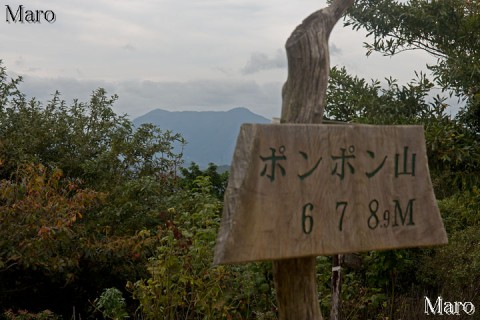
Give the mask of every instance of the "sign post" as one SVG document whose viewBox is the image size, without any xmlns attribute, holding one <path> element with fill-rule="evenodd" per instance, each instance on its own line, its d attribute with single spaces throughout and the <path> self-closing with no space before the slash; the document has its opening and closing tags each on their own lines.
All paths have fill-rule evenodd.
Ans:
<svg viewBox="0 0 480 320">
<path fill-rule="evenodd" d="M 279 319 L 322 319 L 316 283 L 315 257 L 321 255 L 444 244 L 447 238 L 436 204 L 429 175 L 422 126 L 400 126 L 396 127 L 355 125 L 336 126 L 320 125 L 323 115 L 329 68 L 328 38 L 335 24 L 354 0 L 334 0 L 331 5 L 310 15 L 293 32 L 286 44 L 289 73 L 283 89 L 281 125 L 243 125 L 239 133 L 226 194 L 222 221 L 215 249 L 214 264 L 221 264 L 272 260 L 279 314 Z"/>
<path fill-rule="evenodd" d="M 447 243 L 447 237 L 439 212 L 430 179 L 422 126 L 318 125 L 285 124 L 275 125 L 243 124 L 237 143 L 230 179 L 225 198 L 225 207 L 215 253 L 215 263 L 236 263 L 252 261 L 278 260 L 344 253 L 437 245 Z"/>
</svg>

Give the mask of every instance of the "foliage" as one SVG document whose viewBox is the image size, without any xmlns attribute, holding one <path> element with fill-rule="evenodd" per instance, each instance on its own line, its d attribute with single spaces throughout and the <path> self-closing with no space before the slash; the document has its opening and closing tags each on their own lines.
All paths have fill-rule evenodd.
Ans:
<svg viewBox="0 0 480 320">
<path fill-rule="evenodd" d="M 478 186 L 468 191 L 456 194 L 448 198 L 439 201 L 439 207 L 443 213 L 443 219 L 448 233 L 453 234 L 471 227 L 480 225 L 480 187 Z"/>
<path fill-rule="evenodd" d="M 480 92 L 480 45 L 478 29 L 480 28 L 480 4 L 476 1 L 453 0 L 445 1 L 411 0 L 405 3 L 392 0 L 357 0 L 349 13 L 350 19 L 345 23 L 356 30 L 364 27 L 373 39 L 370 43 L 365 43 L 368 55 L 374 51 L 390 56 L 409 50 L 422 50 L 437 57 L 437 63 L 428 67 L 433 73 L 435 80 L 444 90 L 451 89 L 459 96 L 467 100 L 465 109 L 461 116 L 462 121 L 471 129 L 478 134 L 480 130 L 478 124 L 480 105 L 478 99 Z"/>
<path fill-rule="evenodd" d="M 420 261 L 419 266 L 419 276 L 422 281 L 422 285 L 437 294 L 449 299 L 459 301 L 470 301 L 477 305 L 480 301 L 478 295 L 478 289 L 480 285 L 480 255 L 479 248 L 480 238 L 477 230 L 480 225 L 480 192 L 478 187 L 470 191 L 464 192 L 439 201 L 439 205 L 449 237 L 449 245 L 427 251 Z"/>
<path fill-rule="evenodd" d="M 222 173 L 218 173 L 218 167 L 214 163 L 210 163 L 206 169 L 202 171 L 196 163 L 192 162 L 188 168 L 181 167 L 180 170 L 182 177 L 180 184 L 183 188 L 191 189 L 195 187 L 196 179 L 201 176 L 209 178 L 211 183 L 211 189 L 213 193 L 219 200 L 223 200 L 224 195 L 227 185 L 229 173 L 226 171 Z"/>
<path fill-rule="evenodd" d="M 115 186 L 140 177 L 152 176 L 164 183 L 174 177 L 181 161 L 181 155 L 173 152 L 175 144 L 183 145 L 184 141 L 182 137 L 169 131 L 164 132 L 159 128 L 147 123 L 136 129 L 126 115 L 117 116 L 111 108 L 118 96 L 107 97 L 104 89 L 98 89 L 93 92 L 89 102 L 85 103 L 74 100 L 72 105 L 67 106 L 66 102 L 60 99 L 60 95 L 57 91 L 45 106 L 33 98 L 27 102 L 26 96 L 18 90 L 17 86 L 21 80 L 21 76 L 8 84 L 5 68 L 1 67 L 0 72 L 0 92 L 2 92 L 0 108 L 0 157 L 4 162 L 0 172 L 4 178 L 8 178 L 21 163 L 40 163 L 49 168 L 61 168 L 67 177 L 80 178 L 90 187 L 103 191 L 109 191 Z"/>
<path fill-rule="evenodd" d="M 177 171 L 181 162 L 181 155 L 174 152 L 175 145 L 183 146 L 184 140 L 181 136 L 148 124 L 135 128 L 126 115 L 118 116 L 113 112 L 112 108 L 117 96 L 107 97 L 105 90 L 100 88 L 94 91 L 88 104 L 75 100 L 69 107 L 57 91 L 45 106 L 34 99 L 28 100 L 17 88 L 21 77 L 8 83 L 5 68 L 0 68 L 0 90 L 2 94 L 0 108 L 0 158 L 4 162 L 0 169 L 0 177 L 8 179 L 17 172 L 17 168 L 25 163 L 40 163 L 50 169 L 59 168 L 67 178 L 81 179 L 86 187 L 107 193 L 108 200 L 91 225 L 98 226 L 102 229 L 113 223 L 122 225 L 114 230 L 116 234 L 135 234 L 138 225 L 153 226 L 157 221 L 151 217 L 158 214 L 151 209 L 161 206 L 161 200 L 174 191 Z"/>
<path fill-rule="evenodd" d="M 188 192 L 176 195 L 176 199 L 172 199 L 176 207 L 169 209 L 176 219 L 168 221 L 167 226 L 162 232 L 162 238 L 155 257 L 150 259 L 148 266 L 150 277 L 129 285 L 134 297 L 140 301 L 140 309 L 145 319 L 213 319 L 238 317 L 251 318 L 257 311 L 265 317 L 271 307 L 272 284 L 265 279 L 264 269 L 261 265 L 247 266 L 212 266 L 213 256 L 213 248 L 219 224 L 219 211 L 222 205 L 211 192 L 212 185 L 208 177 L 197 177 L 194 188 Z M 265 294 L 265 299 L 256 300 Z M 263 311 L 255 306 L 263 306 Z"/>
<path fill-rule="evenodd" d="M 59 169 L 50 170 L 42 165 L 27 165 L 18 169 L 14 179 L 0 181 L 0 265 L 0 299 L 2 308 L 9 305 L 20 307 L 43 307 L 38 304 L 44 299 L 50 300 L 46 306 L 66 312 L 72 305 L 54 305 L 71 295 L 71 304 L 75 303 L 76 299 L 86 299 L 77 303 L 85 303 L 89 295 L 109 284 L 124 284 L 128 278 L 142 273 L 144 263 L 152 253 L 158 241 L 156 235 L 141 229 L 133 236 L 108 236 L 96 233 L 91 234 L 85 220 L 92 220 L 91 213 L 106 201 L 106 194 L 88 189 L 82 189 L 79 181 L 66 178 Z"/>
<path fill-rule="evenodd" d="M 438 286 L 432 286 L 438 293 L 448 299 L 459 301 L 472 301 L 476 306 L 480 301 L 478 294 L 478 289 L 480 285 L 480 251 L 479 249 L 480 237 L 478 233 L 478 226 L 471 226 L 463 230 L 459 231 L 450 235 L 448 246 L 437 249 L 430 255 L 424 257 L 422 266 L 420 269 L 424 277 L 430 280 L 428 284 L 436 283 Z"/>
<path fill-rule="evenodd" d="M 3 316 L 4 316 L 6 320 L 59 320 L 62 318 L 49 310 L 45 310 L 38 313 L 31 313 L 26 310 L 20 310 L 16 313 L 11 310 L 8 310 L 4 312 Z"/>
<path fill-rule="evenodd" d="M 103 194 L 87 189 L 79 189 L 78 181 L 63 179 L 61 170 L 54 170 L 50 173 L 43 165 L 20 167 L 15 180 L 0 180 L 0 223 L 2 227 L 0 231 L 0 272 L 4 272 L 13 267 L 20 267 L 24 269 L 41 269 L 49 273 L 64 273 L 68 281 L 72 276 L 72 269 L 78 268 L 80 256 L 76 249 L 78 238 L 84 235 L 82 229 L 78 222 L 88 210 L 100 204 L 104 198 Z"/>
<path fill-rule="evenodd" d="M 346 23 L 356 30 L 363 28 L 367 30 L 370 42 L 365 44 L 368 56 L 375 51 L 390 56 L 409 50 L 422 50 L 434 55 L 438 59 L 436 64 L 428 66 L 433 76 L 433 81 L 421 73 L 416 73 L 417 78 L 404 85 L 399 85 L 394 79 L 386 78 L 383 84 L 376 80 L 369 82 L 348 74 L 345 68 L 332 68 L 327 97 L 326 117 L 336 121 L 378 124 L 420 124 L 424 126 L 430 172 L 450 241 L 448 246 L 438 248 L 362 253 L 363 267 L 359 270 L 346 270 L 342 295 L 343 301 L 343 315 L 349 319 L 417 318 L 422 310 L 421 303 L 424 295 L 436 296 L 440 295 L 452 301 L 478 301 L 478 265 L 478 237 L 474 230 L 478 229 L 479 198 L 478 191 L 480 166 L 479 123 L 480 43 L 478 29 L 480 18 L 480 7 L 478 1 L 438 1 L 412 0 L 407 2 L 390 0 L 357 0 Z M 432 90 L 437 88 L 455 95 L 466 104 L 455 118 L 448 117 L 445 112 L 447 106 L 445 97 L 432 95 Z"/>
<path fill-rule="evenodd" d="M 116 288 L 106 288 L 102 293 L 99 298 L 94 301 L 95 307 L 101 311 L 105 319 L 118 320 L 128 318 L 128 315 L 126 311 L 126 303 L 121 291 Z"/>
<path fill-rule="evenodd" d="M 375 124 L 402 124 L 416 122 L 420 120 L 426 121 L 442 117 L 445 107 L 443 98 L 438 96 L 430 103 L 426 101 L 433 84 L 423 73 L 416 73 L 417 78 L 405 85 L 400 86 L 397 80 L 386 78 L 386 87 L 382 87 L 379 80 L 372 80 L 370 84 L 363 79 L 348 74 L 346 69 L 334 67 L 330 72 L 330 80 L 327 93 L 327 98 L 325 111 L 327 118 L 339 121 L 368 123 Z"/>
<path fill-rule="evenodd" d="M 0 240 L 0 308 L 26 308 L 34 311 L 47 307 L 66 316 L 74 304 L 80 312 L 85 312 L 87 301 L 97 296 L 105 287 L 123 287 L 127 280 L 135 280 L 146 274 L 145 263 L 152 254 L 159 241 L 157 230 L 166 220 L 165 202 L 177 189 L 177 170 L 182 156 L 173 151 L 175 145 L 184 143 L 182 136 L 151 125 L 143 125 L 136 129 L 128 118 L 114 114 L 112 107 L 117 97 L 107 97 L 104 89 L 94 90 L 89 102 L 85 103 L 74 100 L 71 106 L 61 100 L 58 91 L 45 106 L 33 98 L 29 100 L 18 88 L 21 78 L 8 80 L 5 68 L 0 65 L 0 176 L 1 181 L 0 217 L 2 225 Z"/>
<path fill-rule="evenodd" d="M 326 116 L 334 120 L 376 124 L 419 124 L 424 125 L 430 171 L 436 195 L 441 199 L 440 208 L 444 218 L 451 244 L 444 248 L 424 250 L 401 250 L 381 252 L 371 252 L 362 254 L 363 265 L 360 270 L 346 270 L 342 294 L 342 314 L 349 319 L 360 319 L 409 318 L 421 309 L 419 305 L 423 299 L 422 292 L 429 293 L 433 296 L 440 294 L 454 301 L 472 301 L 479 288 L 478 277 L 472 275 L 479 274 L 476 247 L 479 241 L 472 231 L 477 228 L 480 209 L 478 195 L 479 176 L 471 173 L 480 171 L 480 145 L 474 134 L 457 119 L 452 119 L 444 114 L 445 106 L 443 99 L 439 97 L 428 103 L 428 92 L 432 85 L 425 76 L 404 86 L 397 85 L 395 81 L 387 79 L 387 87 L 382 87 L 377 80 L 369 83 L 362 79 L 348 75 L 345 69 L 333 68 L 327 100 Z M 329 298 L 328 289 L 321 289 L 323 296 Z"/>
<path fill-rule="evenodd" d="M 466 94 L 471 89 L 478 86 L 480 71 L 479 59 L 480 47 L 477 31 L 480 26 L 480 4 L 476 1 L 465 1 L 461 0 L 441 1 L 411 0 L 406 3 L 389 0 L 357 0 L 353 8 L 349 13 L 350 20 L 346 24 L 352 26 L 355 31 L 362 27 L 368 31 L 368 36 L 373 36 L 373 43 L 365 44 L 369 54 L 374 50 L 390 56 L 403 51 L 419 49 L 436 56 L 439 60 L 436 66 L 431 66 L 441 84 L 447 87 L 452 87 Z M 466 69 L 466 65 L 470 65 L 471 69 Z"/>
<path fill-rule="evenodd" d="M 2 178 L 2 205 L 9 214 L 2 216 L 6 236 L 1 238 L 2 265 L 0 291 L 3 299 L 1 307 L 26 306 L 33 310 L 48 306 L 66 315 L 73 304 L 81 313 L 86 311 L 86 301 L 103 293 L 93 304 L 108 318 L 124 317 L 123 301 L 117 291 L 104 288 L 121 287 L 129 280 L 132 284 L 130 288 L 140 304 L 140 311 L 148 317 L 173 316 L 177 318 L 221 317 L 226 316 L 273 318 L 275 313 L 270 265 L 254 264 L 250 266 L 212 267 L 213 247 L 219 222 L 219 212 L 228 174 L 219 174 L 213 164 L 203 171 L 194 165 L 182 170 L 184 175 L 179 179 L 176 174 L 182 155 L 173 153 L 174 143 L 184 143 L 180 136 L 147 124 L 135 130 L 126 116 L 118 116 L 110 109 L 117 97 L 107 98 L 104 89 L 96 89 L 88 103 L 75 102 L 68 107 L 57 92 L 45 107 L 33 99 L 29 101 L 17 88 L 20 78 L 7 82 L 4 68 L 0 73 L 3 98 L 0 113 L 0 152 L 3 162 L 0 171 Z M 157 276 L 168 274 L 168 278 Z"/>
<path fill-rule="evenodd" d="M 401 250 L 381 252 L 371 252 L 362 254 L 363 266 L 361 270 L 346 270 L 342 292 L 343 314 L 350 319 L 379 319 L 397 317 L 401 314 L 406 314 L 410 318 L 412 310 L 421 310 L 418 305 L 423 296 L 418 294 L 418 289 L 435 294 L 444 292 L 450 288 L 452 292 L 469 292 L 472 298 L 472 289 L 467 290 L 463 283 L 468 283 L 470 288 L 478 287 L 476 276 L 461 280 L 453 273 L 448 261 L 451 256 L 459 258 L 454 262 L 454 269 L 460 272 L 464 262 L 468 263 L 467 272 L 461 272 L 464 276 L 477 272 L 476 253 L 469 244 L 478 242 L 469 229 L 478 224 L 479 201 L 478 195 L 479 176 L 471 172 L 480 172 L 480 147 L 478 139 L 459 119 L 452 119 L 444 114 L 445 106 L 444 98 L 438 97 L 429 102 L 429 90 L 434 85 L 421 73 L 418 79 L 401 86 L 391 79 L 386 79 L 387 87 L 382 87 L 376 79 L 370 83 L 357 77 L 350 76 L 344 68 L 332 68 L 327 99 L 326 116 L 332 120 L 376 124 L 419 124 L 424 125 L 430 171 L 436 195 L 442 200 L 441 212 L 448 212 L 444 217 L 452 244 L 445 248 L 433 250 Z M 438 286 L 437 283 L 448 283 L 448 286 Z M 328 298 L 328 291 L 321 290 Z M 444 259 L 439 263 L 435 263 L 436 259 Z M 451 295 L 456 302 L 459 298 Z"/>
<path fill-rule="evenodd" d="M 451 195 L 456 191 L 468 189 L 478 184 L 479 177 L 470 173 L 480 171 L 480 142 L 474 133 L 467 129 L 460 121 L 452 119 L 445 114 L 446 105 L 442 96 L 436 96 L 429 102 L 429 92 L 433 85 L 424 74 L 417 74 L 418 78 L 407 84 L 400 86 L 395 80 L 387 79 L 387 87 L 381 87 L 379 80 L 374 80 L 369 84 L 363 79 L 349 75 L 345 68 L 332 68 L 327 97 L 326 116 L 333 120 L 374 124 L 420 124 L 424 126 L 430 170 L 437 195 L 441 198 Z"/>
<path fill-rule="evenodd" d="M 373 251 L 356 254 L 363 262 L 354 268 L 347 264 L 342 266 L 341 306 L 340 310 L 342 318 L 351 320 L 396 318 L 399 308 L 398 301 L 404 296 L 409 296 L 412 286 L 417 280 L 413 275 L 417 267 L 416 262 L 422 254 L 419 250 L 396 250 L 394 251 Z M 319 294 L 321 299 L 322 313 L 325 315 L 330 313 L 331 297 L 331 270 L 332 262 L 330 257 L 317 257 L 317 279 Z"/>
</svg>

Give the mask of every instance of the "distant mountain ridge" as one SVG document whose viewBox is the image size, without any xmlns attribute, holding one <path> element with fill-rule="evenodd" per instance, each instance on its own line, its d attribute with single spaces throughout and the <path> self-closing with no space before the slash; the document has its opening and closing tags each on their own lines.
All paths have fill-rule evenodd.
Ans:
<svg viewBox="0 0 480 320">
<path fill-rule="evenodd" d="M 220 165 L 230 165 L 232 158 L 235 145 L 241 124 L 246 123 L 270 123 L 270 120 L 254 113 L 246 108 L 235 108 L 228 111 L 168 111 L 160 109 L 153 110 L 133 120 L 134 125 L 138 126 L 145 123 L 153 123 L 163 130 L 170 130 L 175 133 L 179 133 L 186 139 L 187 144 L 184 148 L 184 154 L 183 158 L 187 166 L 192 162 L 196 163 L 201 167 L 206 167 L 210 162 Z"/>
</svg>

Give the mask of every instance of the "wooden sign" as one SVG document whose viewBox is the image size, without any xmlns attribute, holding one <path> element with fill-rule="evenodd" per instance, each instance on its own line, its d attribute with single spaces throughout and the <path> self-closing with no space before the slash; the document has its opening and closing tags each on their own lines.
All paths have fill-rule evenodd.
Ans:
<svg viewBox="0 0 480 320">
<path fill-rule="evenodd" d="M 214 263 L 219 264 L 264 260 L 271 260 L 342 253 L 446 244 L 447 238 L 434 195 L 430 179 L 422 126 L 318 125 L 292 124 L 271 125 L 244 124 L 240 130 L 227 189 L 221 226 L 216 244 Z"/>
</svg>

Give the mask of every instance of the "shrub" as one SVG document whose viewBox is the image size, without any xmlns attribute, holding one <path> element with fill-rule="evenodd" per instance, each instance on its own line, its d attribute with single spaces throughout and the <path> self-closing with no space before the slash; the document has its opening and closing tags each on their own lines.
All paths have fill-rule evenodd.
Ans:
<svg viewBox="0 0 480 320">
<path fill-rule="evenodd" d="M 194 188 L 186 192 L 179 192 L 172 201 L 177 206 L 169 210 L 174 219 L 168 221 L 166 227 L 162 232 L 160 243 L 156 254 L 148 263 L 149 278 L 128 285 L 133 295 L 140 303 L 140 311 L 146 319 L 213 319 L 252 318 L 256 316 L 267 320 L 275 310 L 272 302 L 274 293 L 270 272 L 271 266 L 267 264 L 256 264 L 225 266 L 212 266 L 214 245 L 220 221 L 219 214 L 221 203 L 211 192 L 211 184 L 207 177 L 197 177 Z"/>
<path fill-rule="evenodd" d="M 105 319 L 119 320 L 124 319 L 129 317 L 126 311 L 126 304 L 121 291 L 116 288 L 109 288 L 104 290 L 100 297 L 95 300 L 94 304 L 97 309 L 101 311 Z"/>
</svg>

